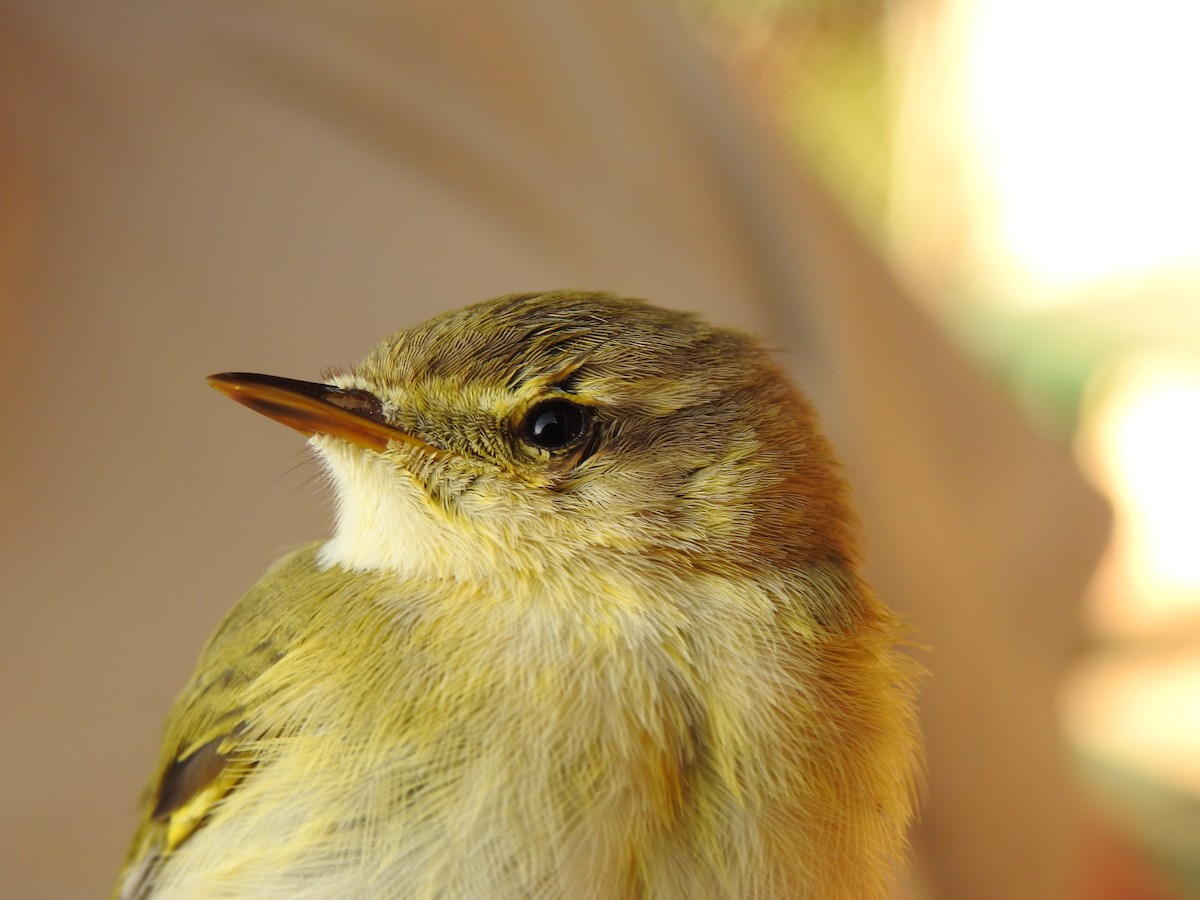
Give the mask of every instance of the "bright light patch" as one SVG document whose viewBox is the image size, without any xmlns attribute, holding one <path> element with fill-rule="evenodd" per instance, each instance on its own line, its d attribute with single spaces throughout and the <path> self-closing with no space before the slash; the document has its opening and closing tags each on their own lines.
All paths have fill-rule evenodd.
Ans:
<svg viewBox="0 0 1200 900">
<path fill-rule="evenodd" d="M 1195 51 L 1200 28 L 1200 3 L 1153 0 L 1134 5 L 1092 0 L 977 0 L 968 4 L 962 113 L 979 170 L 977 188 L 992 211 L 1000 265 L 1014 266 L 1035 289 L 1025 294 L 1032 302 L 1053 300 L 1055 291 L 1112 277 L 1135 277 L 1154 270 L 1200 271 L 1200 122 L 1196 112 L 1195 88 L 1200 82 L 1200 54 Z"/>
<path fill-rule="evenodd" d="M 1131 596 L 1124 599 L 1154 618 L 1169 618 L 1190 608 L 1193 613 L 1200 609 L 1200 359 L 1156 354 L 1137 357 L 1122 364 L 1109 378 L 1084 436 L 1088 455 L 1118 508 L 1117 530 L 1114 536 L 1115 563 L 1123 570 L 1121 579 Z"/>
</svg>

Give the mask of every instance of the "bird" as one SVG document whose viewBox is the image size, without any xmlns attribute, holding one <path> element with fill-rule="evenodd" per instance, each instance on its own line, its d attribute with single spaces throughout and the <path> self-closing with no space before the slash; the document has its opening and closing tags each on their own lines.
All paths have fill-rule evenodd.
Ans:
<svg viewBox="0 0 1200 900">
<path fill-rule="evenodd" d="M 209 383 L 227 396 L 306 435 L 336 498 L 332 535 L 278 560 L 221 621 L 167 719 L 161 752 L 114 895 L 118 898 L 590 898 L 596 900 L 739 898 L 883 899 L 904 863 L 921 758 L 909 629 L 865 583 L 847 479 L 808 402 L 758 340 L 693 315 L 606 293 L 562 290 L 507 295 L 443 314 L 386 338 L 357 365 L 311 382 L 247 373 L 214 374 Z"/>
</svg>

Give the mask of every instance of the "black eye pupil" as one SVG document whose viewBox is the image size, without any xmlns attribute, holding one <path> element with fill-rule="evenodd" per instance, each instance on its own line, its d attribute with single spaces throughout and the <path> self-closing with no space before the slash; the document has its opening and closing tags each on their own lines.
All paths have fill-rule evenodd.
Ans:
<svg viewBox="0 0 1200 900">
<path fill-rule="evenodd" d="M 549 400 L 537 405 L 526 414 L 521 426 L 521 438 L 533 446 L 546 450 L 557 450 L 566 448 L 578 442 L 587 430 L 589 415 L 585 408 L 566 400 Z"/>
</svg>

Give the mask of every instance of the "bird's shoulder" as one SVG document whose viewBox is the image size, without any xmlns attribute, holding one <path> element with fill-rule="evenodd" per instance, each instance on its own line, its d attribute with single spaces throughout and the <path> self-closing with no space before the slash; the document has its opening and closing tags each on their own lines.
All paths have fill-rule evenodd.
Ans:
<svg viewBox="0 0 1200 900">
<path fill-rule="evenodd" d="M 203 649 L 191 679 L 175 701 L 168 716 L 158 763 L 143 796 L 140 820 L 118 889 L 121 899 L 148 895 L 159 867 L 208 819 L 220 802 L 232 792 L 259 763 L 256 750 L 263 736 L 289 725 L 285 722 L 265 721 L 264 708 L 283 683 L 275 674 L 280 662 L 299 652 L 319 633 L 332 605 L 345 593 L 345 572 L 328 572 L 317 564 L 318 543 L 291 552 L 276 562 L 224 618 Z"/>
</svg>

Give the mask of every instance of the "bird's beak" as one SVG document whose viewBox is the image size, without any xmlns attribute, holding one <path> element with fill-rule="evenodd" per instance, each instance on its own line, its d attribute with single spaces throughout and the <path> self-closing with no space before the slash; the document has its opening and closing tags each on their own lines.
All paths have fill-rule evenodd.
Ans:
<svg viewBox="0 0 1200 900">
<path fill-rule="evenodd" d="M 384 451 L 393 440 L 415 446 L 434 454 L 441 452 L 424 441 L 387 423 L 383 418 L 381 400 L 366 391 L 252 373 L 223 373 L 208 377 L 208 383 L 227 396 L 248 407 L 309 436 L 319 434 L 332 435 L 369 450 Z"/>
</svg>

